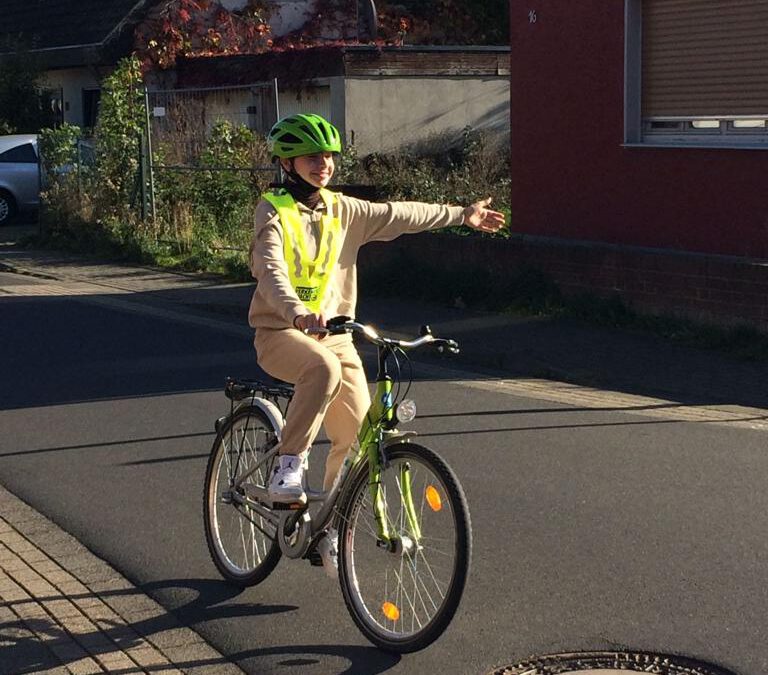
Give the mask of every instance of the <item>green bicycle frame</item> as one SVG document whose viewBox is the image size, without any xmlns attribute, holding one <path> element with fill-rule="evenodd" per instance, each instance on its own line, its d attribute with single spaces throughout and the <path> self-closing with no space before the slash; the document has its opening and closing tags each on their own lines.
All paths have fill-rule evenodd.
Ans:
<svg viewBox="0 0 768 675">
<path fill-rule="evenodd" d="M 390 431 L 394 417 L 393 381 L 386 373 L 386 364 L 380 354 L 379 363 L 379 373 L 376 383 L 376 392 L 370 408 L 361 428 L 358 438 L 360 451 L 357 459 L 367 456 L 368 460 L 369 486 L 378 536 L 382 543 L 391 544 L 392 540 L 387 518 L 387 507 L 381 484 L 382 462 L 381 448 L 386 436 L 397 432 Z M 410 469 L 406 464 L 400 471 L 400 486 L 404 509 L 413 535 L 417 542 L 421 539 L 420 527 L 412 497 Z"/>
</svg>

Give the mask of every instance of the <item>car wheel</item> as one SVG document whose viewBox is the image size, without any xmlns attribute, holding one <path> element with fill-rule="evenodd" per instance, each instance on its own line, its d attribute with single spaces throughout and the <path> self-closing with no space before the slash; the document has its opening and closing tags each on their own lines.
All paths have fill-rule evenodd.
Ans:
<svg viewBox="0 0 768 675">
<path fill-rule="evenodd" d="M 0 226 L 1 226 L 9 222 L 15 214 L 16 210 L 16 205 L 12 195 L 4 191 L 0 190 Z"/>
</svg>

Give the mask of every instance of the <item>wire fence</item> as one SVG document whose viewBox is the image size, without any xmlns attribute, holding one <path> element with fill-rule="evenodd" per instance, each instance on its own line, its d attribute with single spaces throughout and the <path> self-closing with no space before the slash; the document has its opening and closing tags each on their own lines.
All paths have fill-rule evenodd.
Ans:
<svg viewBox="0 0 768 675">
<path fill-rule="evenodd" d="M 215 127 L 223 122 L 234 128 L 246 128 L 260 138 L 267 132 L 279 117 L 278 82 L 273 82 L 230 87 L 212 87 L 145 91 L 146 126 L 149 131 L 142 142 L 142 184 L 145 188 L 142 194 L 142 214 L 156 216 L 156 180 L 158 172 L 185 173 L 204 172 L 250 176 L 255 190 L 267 180 L 280 178 L 278 169 L 264 153 L 264 148 L 254 147 L 253 160 L 248 166 L 202 161 Z"/>
</svg>

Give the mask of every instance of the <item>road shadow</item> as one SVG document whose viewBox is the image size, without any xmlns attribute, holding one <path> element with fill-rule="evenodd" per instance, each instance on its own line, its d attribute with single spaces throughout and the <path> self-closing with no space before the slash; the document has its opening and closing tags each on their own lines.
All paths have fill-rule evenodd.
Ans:
<svg viewBox="0 0 768 675">
<path fill-rule="evenodd" d="M 592 325 L 569 318 L 550 316 L 525 317 L 492 313 L 485 313 L 388 298 L 367 298 L 359 305 L 362 316 L 382 316 L 381 324 L 391 329 L 413 333 L 421 318 L 432 315 L 431 328 L 436 335 L 455 338 L 461 346 L 461 353 L 456 358 L 439 358 L 426 354 L 420 359 L 450 368 L 471 368 L 477 371 L 470 379 L 478 376 L 546 379 L 637 395 L 669 399 L 691 405 L 739 405 L 768 408 L 768 361 L 740 359 L 720 351 L 686 346 L 650 333 Z"/>
<path fill-rule="evenodd" d="M 238 663 L 247 663 L 251 659 L 262 659 L 270 657 L 283 658 L 277 665 L 297 667 L 317 665 L 322 657 L 334 657 L 347 660 L 350 665 L 343 670 L 325 671 L 334 675 L 377 675 L 385 672 L 399 663 L 403 659 L 400 655 L 384 652 L 374 647 L 347 645 L 336 645 L 289 644 L 282 646 L 241 651 L 230 655 Z M 317 659 L 307 658 L 307 656 L 317 656 Z"/>
<path fill-rule="evenodd" d="M 185 589 L 194 591 L 197 595 L 187 602 L 173 609 L 172 614 L 188 626 L 213 620 L 258 614 L 265 615 L 296 610 L 297 606 L 289 605 L 236 604 L 227 603 L 242 594 L 245 590 L 221 580 L 184 578 L 158 581 L 141 584 L 139 590 L 160 601 L 162 595 L 170 590 Z M 308 663 L 301 663 L 302 659 L 312 655 L 319 657 L 339 657 L 349 661 L 349 668 L 339 671 L 339 675 L 374 675 L 384 672 L 400 661 L 401 656 L 383 652 L 371 646 L 290 644 L 260 649 L 256 648 L 228 654 L 230 659 L 239 664 L 249 659 L 262 659 L 268 657 L 286 657 L 282 665 L 291 666 L 311 665 Z M 159 625 L 151 624 L 142 627 L 155 631 L 160 629 Z"/>
<path fill-rule="evenodd" d="M 222 390 L 226 376 L 259 377 L 263 375 L 257 365 L 251 338 L 217 330 L 217 326 L 191 325 L 162 316 L 124 310 L 103 305 L 95 306 L 86 301 L 50 295 L 45 297 L 0 298 L 0 345 L 0 370 L 4 384 L 0 389 L 0 409 L 13 409 L 108 399 L 119 399 L 197 391 Z M 97 300 L 108 300 L 113 296 L 96 296 Z"/>
<path fill-rule="evenodd" d="M 296 610 L 297 606 L 233 602 L 244 590 L 221 581 L 208 579 L 170 579 L 143 584 L 137 588 L 91 591 L 64 595 L 55 593 L 35 598 L 35 603 L 54 603 L 66 600 L 81 607 L 86 615 L 92 617 L 91 629 L 80 629 L 71 635 L 49 616 L 0 623 L 0 640 L 3 644 L 3 672 L 20 674 L 37 672 L 73 663 L 89 655 L 98 659 L 116 650 L 123 651 L 140 648 L 148 642 L 170 657 L 176 667 L 182 669 L 222 666 L 227 663 L 274 657 L 285 657 L 281 664 L 293 667 L 318 663 L 309 656 L 342 658 L 350 662 L 348 667 L 338 673 L 372 675 L 384 672 L 400 661 L 400 656 L 386 653 L 372 647 L 345 645 L 288 645 L 246 650 L 224 656 L 196 655 L 195 644 L 202 641 L 195 633 L 180 634 L 178 629 L 209 621 L 258 615 L 267 616 Z M 192 599 L 169 612 L 158 605 L 151 611 L 145 603 L 140 604 L 144 594 L 153 597 L 178 589 L 194 591 Z M 93 610 L 93 602 L 103 602 L 125 621 L 116 620 L 103 611 Z M 23 604 L 31 604 L 30 599 L 6 603 L 8 608 L 24 615 Z M 54 655 L 45 647 L 45 643 L 58 645 Z M 131 672 L 117 669 L 111 673 Z M 143 618 L 131 619 L 138 613 Z"/>
<path fill-rule="evenodd" d="M 61 640 L 65 637 L 64 631 L 49 619 L 30 619 L 25 622 L 20 620 L 4 621 L 0 624 L 0 644 L 2 644 L 2 664 L 0 672 L 10 675 L 23 675 L 29 673 L 36 673 L 47 672 L 56 668 L 61 665 L 61 661 L 46 647 L 42 638 L 46 640 Z"/>
<path fill-rule="evenodd" d="M 136 307 L 136 312 L 107 306 L 113 295 L 85 297 L 63 296 L 24 297 L 0 296 L 3 318 L 0 324 L 0 341 L 4 346 L 0 361 L 8 386 L 0 391 L 0 409 L 201 389 L 218 389 L 227 375 L 260 377 L 245 316 L 253 285 L 228 285 L 209 280 L 118 296 Z M 415 377 L 429 379 L 542 378 L 639 395 L 669 399 L 690 405 L 739 405 L 768 408 L 768 362 L 744 361 L 717 351 L 687 347 L 652 334 L 589 325 L 561 317 L 516 317 L 395 299 L 367 297 L 359 304 L 358 319 L 374 324 L 380 331 L 416 336 L 421 324 L 430 324 L 435 335 L 456 338 L 463 348 L 456 358 L 444 358 L 424 350 L 412 355 Z M 150 278 L 159 271 L 141 267 L 118 273 L 106 263 L 96 276 L 104 283 L 119 284 L 126 276 Z M 373 374 L 372 350 L 363 349 L 369 376 Z M 446 366 L 445 373 L 428 366 Z"/>
</svg>

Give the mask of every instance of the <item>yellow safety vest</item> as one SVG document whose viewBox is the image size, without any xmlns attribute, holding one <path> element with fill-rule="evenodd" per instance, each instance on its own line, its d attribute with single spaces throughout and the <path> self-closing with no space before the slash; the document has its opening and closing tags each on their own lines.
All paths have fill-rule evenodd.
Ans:
<svg viewBox="0 0 768 675">
<path fill-rule="evenodd" d="M 322 188 L 320 194 L 326 206 L 326 214 L 321 217 L 321 230 L 315 259 L 310 258 L 305 237 L 305 231 L 299 209 L 293 197 L 285 190 L 268 191 L 261 196 L 273 205 L 277 212 L 283 231 L 284 254 L 292 286 L 300 299 L 310 312 L 319 313 L 326 288 L 338 261 L 341 247 L 341 220 L 334 212 L 333 206 L 337 203 L 336 193 Z"/>
</svg>

